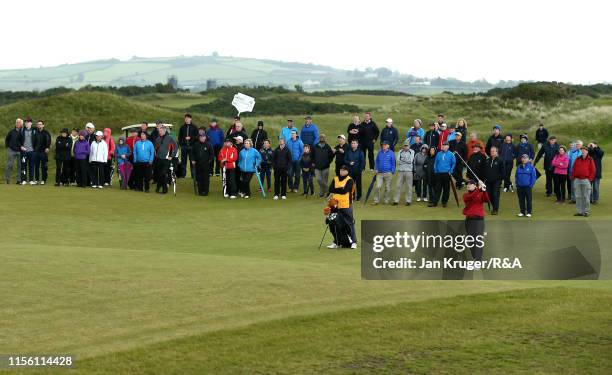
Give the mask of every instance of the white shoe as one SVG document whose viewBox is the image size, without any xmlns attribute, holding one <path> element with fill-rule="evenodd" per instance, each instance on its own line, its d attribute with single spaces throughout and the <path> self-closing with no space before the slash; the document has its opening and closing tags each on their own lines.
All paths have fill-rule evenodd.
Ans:
<svg viewBox="0 0 612 375">
<path fill-rule="evenodd" d="M 40 185 L 45 185 L 45 181 L 40 181 Z"/>
<path fill-rule="evenodd" d="M 230 199 L 236 199 L 236 196 L 232 195 L 231 194 Z"/>
<path fill-rule="evenodd" d="M 351 245 L 351 249 L 357 249 L 357 243 L 352 243 Z"/>
<path fill-rule="evenodd" d="M 36 185 L 36 181 L 30 181 L 29 184 L 32 185 Z"/>
<path fill-rule="evenodd" d="M 92 185 L 92 188 L 96 188 L 99 186 L 95 185 Z"/>
<path fill-rule="evenodd" d="M 517 215 L 518 217 L 522 217 L 525 215 L 522 213 L 518 213 Z"/>
<path fill-rule="evenodd" d="M 287 199 L 286 196 L 282 196 L 281 198 L 282 200 L 286 200 Z"/>
<path fill-rule="evenodd" d="M 419 202 L 421 201 L 421 198 L 419 197 L 417 197 L 416 201 Z"/>
<path fill-rule="evenodd" d="M 276 194 L 273 198 L 273 200 L 278 200 L 279 198 Z"/>
<path fill-rule="evenodd" d="M 100 185 L 100 186 L 97 187 L 101 189 L 104 187 Z"/>
<path fill-rule="evenodd" d="M 528 217 L 529 218 L 533 217 L 532 216 L 532 214 L 529 213 L 525 215 Z"/>
<path fill-rule="evenodd" d="M 330 249 L 335 249 L 339 247 L 339 246 L 334 243 L 332 243 L 326 247 Z"/>
<path fill-rule="evenodd" d="M 422 199 L 425 201 L 423 202 L 428 202 L 428 198 L 426 197 Z"/>
<path fill-rule="evenodd" d="M 109 184 L 108 183 L 104 183 L 104 186 L 109 186 Z"/>
<path fill-rule="evenodd" d="M 245 194 L 244 199 L 248 199 L 251 197 L 247 195 L 246 196 Z"/>
<path fill-rule="evenodd" d="M 508 188 L 504 188 L 503 191 L 504 192 L 508 192 Z"/>
<path fill-rule="evenodd" d="M 241 197 L 244 197 L 244 194 L 243 193 L 239 193 L 240 198 Z"/>
<path fill-rule="evenodd" d="M 228 198 L 229 196 L 230 195 L 226 194 L 225 193 L 224 198 Z"/>
<path fill-rule="evenodd" d="M 27 183 L 27 181 L 23 181 L 22 180 L 21 185 L 26 185 Z"/>
</svg>

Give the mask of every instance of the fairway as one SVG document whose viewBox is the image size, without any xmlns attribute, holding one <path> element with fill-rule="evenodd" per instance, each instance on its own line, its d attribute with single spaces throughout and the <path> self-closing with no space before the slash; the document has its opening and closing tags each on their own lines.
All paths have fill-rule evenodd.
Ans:
<svg viewBox="0 0 612 375">
<path fill-rule="evenodd" d="M 612 282 L 477 281 L 469 282 L 428 281 L 404 282 L 361 281 L 358 251 L 317 249 L 323 231 L 322 200 L 290 194 L 288 201 L 274 201 L 257 196 L 249 200 L 223 200 L 218 177 L 211 180 L 212 196 L 194 197 L 190 180 L 181 180 L 177 196 L 140 193 L 109 188 L 102 191 L 69 187 L 0 185 L 1 271 L 3 277 L 0 287 L 3 352 L 45 352 L 74 354 L 87 370 L 131 373 L 135 362 L 165 367 L 164 373 L 229 373 L 257 371 L 283 373 L 342 372 L 354 365 L 364 371 L 405 368 L 435 370 L 436 364 L 422 358 L 406 362 L 406 350 L 431 334 L 442 334 L 435 323 L 444 317 L 430 313 L 441 308 L 456 319 L 454 337 L 445 338 L 446 345 L 456 345 L 472 328 L 459 328 L 459 310 L 471 314 L 510 314 L 513 321 L 524 319 L 525 331 L 542 330 L 540 312 L 557 318 L 587 301 L 612 298 Z M 431 209 L 420 203 L 410 207 L 372 206 L 355 203 L 356 219 L 461 219 L 460 210 L 455 207 Z M 310 346 L 325 348 L 336 354 L 346 338 L 336 333 L 337 329 L 365 344 L 371 340 L 398 341 L 395 354 L 378 360 L 376 352 L 363 356 L 357 349 L 328 356 L 315 354 Z M 594 353 L 610 347 L 610 323 L 597 308 L 580 319 L 580 332 L 604 335 L 589 341 Z M 602 245 L 612 242 L 612 236 L 604 229 L 610 216 L 609 179 L 605 179 L 601 202 L 593 211 L 594 228 L 598 228 Z M 537 186 L 534 226 L 539 218 L 572 218 L 573 206 L 558 207 L 544 200 L 541 180 Z M 514 218 L 515 194 L 503 194 L 501 215 L 490 220 Z M 276 362 L 262 347 L 293 347 Z M 416 337 L 400 320 L 428 321 Z M 304 335 L 312 324 L 321 325 L 321 332 L 304 342 Z M 544 296 L 558 301 L 559 307 L 553 310 L 543 302 L 530 304 Z M 189 364 L 184 368 L 171 360 L 162 366 L 158 359 L 170 355 Z M 551 366 L 549 372 L 557 366 L 536 352 L 531 360 Z M 491 317 L 484 320 L 483 329 L 493 330 L 500 321 Z M 586 358 L 591 366 L 611 366 L 600 358 Z M 507 312 L 496 300 L 518 300 Z M 32 225 L 25 227 L 19 223 L 17 211 L 25 214 Z M 364 326 L 376 330 L 375 338 L 363 333 Z M 509 332 L 508 351 L 513 340 L 525 340 Z M 471 363 L 469 358 L 455 358 L 461 363 Z M 290 367 L 274 367 L 296 360 Z M 394 328 L 387 332 L 382 321 Z M 532 292 L 508 292 L 536 288 Z M 562 348 L 569 342 L 557 339 Z M 476 345 L 490 345 L 485 339 Z"/>
</svg>

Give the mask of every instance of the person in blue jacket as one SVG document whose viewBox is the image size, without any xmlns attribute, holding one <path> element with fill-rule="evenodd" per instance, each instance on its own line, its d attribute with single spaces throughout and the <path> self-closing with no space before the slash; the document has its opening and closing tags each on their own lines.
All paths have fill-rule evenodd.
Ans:
<svg viewBox="0 0 612 375">
<path fill-rule="evenodd" d="M 456 163 L 455 155 L 450 151 L 448 142 L 444 142 L 441 149 L 436 155 L 434 161 L 434 176 L 435 186 L 433 200 L 429 202 L 428 207 L 436 207 L 440 198 L 443 207 L 447 207 L 450 192 L 451 174 L 455 171 Z"/>
<path fill-rule="evenodd" d="M 284 139 L 286 144 L 288 142 L 291 137 L 291 133 L 294 131 L 298 131 L 297 127 L 295 127 L 294 122 L 294 120 L 288 118 L 287 122 L 287 126 L 283 127 L 280 132 L 279 135 L 279 139 Z"/>
<path fill-rule="evenodd" d="M 520 211 L 517 216 L 521 217 L 525 216 L 530 217 L 532 216 L 532 189 L 536 182 L 536 174 L 535 167 L 531 164 L 529 155 L 523 153 L 520 158 L 520 163 L 517 167 L 515 174 L 515 182 L 519 203 Z"/>
<path fill-rule="evenodd" d="M 393 125 L 393 121 L 390 117 L 386 121 L 386 126 L 382 130 L 380 134 L 381 145 L 382 147 L 383 141 L 386 141 L 391 151 L 394 151 L 394 148 L 398 141 L 398 130 Z"/>
<path fill-rule="evenodd" d="M 364 154 L 359 147 L 358 139 L 353 139 L 351 142 L 351 147 L 347 152 L 344 157 L 344 164 L 348 167 L 349 175 L 355 182 L 356 186 L 356 196 L 355 201 L 360 201 L 362 194 L 362 173 L 365 168 L 365 158 Z"/>
<path fill-rule="evenodd" d="M 210 123 L 209 127 L 206 131 L 207 139 L 209 141 L 213 148 L 215 156 L 214 160 L 211 161 L 211 165 L 209 170 L 213 173 L 213 170 L 216 176 L 220 176 L 221 164 L 218 158 L 219 151 L 220 151 L 224 144 L 225 136 L 223 131 L 218 125 L 217 120 L 213 118 Z"/>
<path fill-rule="evenodd" d="M 149 183 L 151 179 L 152 171 L 152 166 L 155 156 L 155 149 L 153 143 L 148 139 L 148 134 L 145 132 L 141 132 L 140 140 L 135 143 L 133 153 L 135 181 L 134 186 L 137 191 L 142 191 L 149 192 Z"/>
<path fill-rule="evenodd" d="M 391 196 L 391 183 L 393 175 L 395 172 L 395 154 L 390 148 L 389 142 L 385 140 L 381 141 L 382 149 L 378 152 L 375 163 L 376 185 L 376 193 L 374 199 L 373 205 L 377 205 L 380 201 L 381 191 L 383 184 L 385 185 L 383 199 L 386 205 L 390 202 Z"/>
<path fill-rule="evenodd" d="M 251 139 L 247 139 L 244 143 L 244 147 L 239 154 L 238 165 L 240 170 L 241 186 L 240 190 L 242 195 L 245 199 L 249 199 L 251 194 L 250 186 L 250 182 L 253 175 L 259 167 L 261 163 L 261 154 L 253 147 L 253 143 Z"/>
<path fill-rule="evenodd" d="M 406 139 L 408 139 L 411 147 L 416 141 L 416 137 L 419 136 L 421 140 L 423 139 L 425 135 L 425 131 L 422 127 L 422 120 L 420 119 L 416 119 L 415 118 L 413 127 L 411 127 L 408 131 L 406 135 Z"/>
<path fill-rule="evenodd" d="M 312 122 L 312 116 L 305 116 L 305 123 L 302 128 L 299 137 L 304 144 L 308 144 L 312 147 L 319 142 L 319 132 L 318 128 L 316 124 Z"/>
<path fill-rule="evenodd" d="M 300 162 L 302 155 L 304 151 L 304 144 L 302 140 L 297 136 L 296 130 L 292 131 L 290 139 L 286 143 L 286 145 L 291 154 L 291 164 L 290 168 L 288 172 L 288 183 L 289 191 L 297 193 L 299 188 L 301 171 Z"/>
</svg>

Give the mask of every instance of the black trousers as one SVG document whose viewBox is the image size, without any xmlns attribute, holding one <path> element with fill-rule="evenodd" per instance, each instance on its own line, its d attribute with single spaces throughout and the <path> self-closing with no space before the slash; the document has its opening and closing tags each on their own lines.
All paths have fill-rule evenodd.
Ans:
<svg viewBox="0 0 612 375">
<path fill-rule="evenodd" d="M 156 158 L 157 165 L 156 166 L 156 171 L 155 175 L 156 175 L 157 190 L 162 189 L 163 192 L 167 192 L 168 188 L 168 179 L 169 169 L 171 161 L 166 159 Z"/>
<path fill-rule="evenodd" d="M 80 187 L 84 187 L 88 186 L 88 175 L 90 168 L 89 164 L 87 159 L 76 160 L 77 164 L 76 175 L 76 181 L 78 186 Z"/>
<path fill-rule="evenodd" d="M 218 155 L 221 149 L 222 149 L 222 145 L 218 145 L 220 146 L 213 146 L 213 148 L 215 156 L 214 160 L 211 160 L 211 164 L 210 171 L 213 171 L 213 165 L 214 167 L 214 173 L 218 175 L 220 172 L 222 168 L 221 163 L 222 162 L 218 160 Z"/>
<path fill-rule="evenodd" d="M 512 161 L 505 161 L 504 164 L 504 176 L 503 180 L 504 184 L 504 188 L 509 189 L 512 184 L 511 175 L 512 177 L 512 171 L 514 166 L 514 162 Z"/>
<path fill-rule="evenodd" d="M 235 195 L 236 195 L 237 190 L 236 183 L 236 173 L 237 168 L 229 169 L 226 168 L 225 174 L 226 184 L 226 188 L 224 193 L 230 196 Z"/>
<path fill-rule="evenodd" d="M 110 160 L 108 160 L 108 162 L 104 164 L 104 183 L 109 184 L 110 186 L 111 180 L 111 171 L 113 168 L 114 167 L 112 159 Z"/>
<path fill-rule="evenodd" d="M 475 237 L 484 235 L 485 225 L 484 219 L 478 218 L 469 218 L 469 217 L 465 219 L 465 226 L 467 234 Z M 481 261 L 483 254 L 483 247 L 475 245 L 469 249 L 474 260 Z M 473 243 L 476 244 L 477 242 Z"/>
<path fill-rule="evenodd" d="M 528 187 L 517 187 L 517 193 L 519 202 L 520 212 L 524 214 L 532 214 L 532 188 Z"/>
<path fill-rule="evenodd" d="M 566 181 L 567 195 L 570 200 L 572 197 L 572 184 L 571 177 L 569 173 L 569 169 L 568 168 L 568 173 Z"/>
<path fill-rule="evenodd" d="M 196 177 L 198 189 L 198 193 L 204 195 L 208 195 L 209 192 L 211 164 L 208 162 L 204 163 L 200 162 L 196 162 L 195 169 L 196 173 Z"/>
<path fill-rule="evenodd" d="M 241 189 L 242 193 L 246 196 L 250 196 L 251 194 L 250 183 L 253 176 L 253 172 L 243 172 L 245 171 L 241 172 Z"/>
<path fill-rule="evenodd" d="M 76 183 L 77 179 L 77 177 L 78 161 L 73 157 L 71 157 L 70 162 L 70 167 L 69 182 L 72 183 Z"/>
<path fill-rule="evenodd" d="M 499 209 L 500 196 L 501 186 L 501 180 L 496 180 L 494 181 L 487 181 L 486 184 L 486 189 L 490 198 L 493 212 L 494 211 L 498 211 Z"/>
<path fill-rule="evenodd" d="M 48 177 L 48 155 L 43 151 L 39 152 L 35 152 L 35 158 L 34 169 L 35 181 L 42 181 L 46 182 Z"/>
<path fill-rule="evenodd" d="M 285 169 L 274 169 L 274 196 L 282 195 L 280 196 L 286 196 L 287 185 L 288 175 L 288 171 Z"/>
<path fill-rule="evenodd" d="M 338 209 L 338 213 L 344 218 L 345 222 L 349 225 L 351 234 L 351 243 L 356 243 L 357 241 L 355 229 L 355 224 L 354 226 L 355 221 L 353 215 L 353 211 L 352 206 L 349 206 L 349 208 L 346 208 Z"/>
<path fill-rule="evenodd" d="M 374 154 L 374 142 L 366 142 L 361 145 L 364 154 L 364 158 L 366 158 L 367 157 L 369 164 L 370 169 L 375 169 Z"/>
<path fill-rule="evenodd" d="M 457 163 L 453 172 L 453 177 L 455 178 L 456 182 L 456 187 L 460 189 L 463 185 L 464 184 L 463 177 L 463 164 L 461 163 Z"/>
<path fill-rule="evenodd" d="M 310 193 L 311 195 L 314 194 L 314 172 L 311 168 L 309 171 L 302 171 L 303 190 L 304 194 L 306 194 Z"/>
<path fill-rule="evenodd" d="M 417 199 L 418 198 L 423 198 L 427 197 L 427 194 L 428 188 L 426 179 L 422 178 L 424 179 L 415 179 L 414 182 L 416 194 Z"/>
<path fill-rule="evenodd" d="M 545 191 L 547 196 L 551 195 L 553 192 L 553 171 L 546 168 L 545 172 L 545 176 L 546 180 L 545 185 Z"/>
<path fill-rule="evenodd" d="M 193 173 L 191 161 L 191 146 L 186 145 L 182 145 L 180 146 L 181 158 L 181 163 L 184 167 L 178 169 L 182 171 L 182 175 L 176 177 L 181 178 L 185 178 L 187 174 L 187 172 L 188 168 L 191 172 L 191 176 L 193 179 Z M 189 161 L 188 163 L 188 159 L 189 157 Z"/>
<path fill-rule="evenodd" d="M 355 198 L 356 200 L 360 200 L 362 196 L 362 173 L 360 172 L 355 172 L 350 174 L 350 177 L 354 180 L 355 184 L 356 191 L 355 192 L 356 197 Z"/>
<path fill-rule="evenodd" d="M 449 198 L 450 188 L 450 175 L 447 173 L 435 173 L 436 186 L 434 199 L 434 203 L 437 204 L 440 199 L 443 204 L 447 204 Z"/>
<path fill-rule="evenodd" d="M 69 183 L 70 179 L 71 169 L 71 160 L 60 160 L 56 159 L 56 167 L 55 184 L 65 184 Z"/>
<path fill-rule="evenodd" d="M 133 179 L 134 188 L 139 191 L 149 191 L 150 185 L 151 176 L 152 172 L 150 164 L 145 162 L 139 162 L 135 164 L 134 171 L 133 175 L 134 175 Z"/>
<path fill-rule="evenodd" d="M 105 163 L 99 162 L 92 162 L 91 165 L 92 173 L 91 178 L 91 182 L 93 186 L 98 186 L 103 185 L 104 181 L 104 169 Z"/>
<path fill-rule="evenodd" d="M 553 176 L 554 188 L 554 192 L 556 196 L 557 201 L 565 201 L 566 197 L 566 193 L 567 175 L 561 174 L 554 174 Z"/>
<path fill-rule="evenodd" d="M 272 166 L 270 165 L 266 165 L 262 164 L 261 166 L 261 170 L 260 175 L 262 180 L 262 184 L 263 184 L 265 179 L 267 190 L 271 190 L 271 184 Z"/>
</svg>

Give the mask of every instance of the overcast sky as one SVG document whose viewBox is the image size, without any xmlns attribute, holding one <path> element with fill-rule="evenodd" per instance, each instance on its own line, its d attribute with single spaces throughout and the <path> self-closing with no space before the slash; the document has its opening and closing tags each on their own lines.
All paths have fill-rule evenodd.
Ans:
<svg viewBox="0 0 612 375">
<path fill-rule="evenodd" d="M 47 66 L 110 58 L 127 59 L 135 55 L 145 57 L 207 55 L 215 51 L 222 55 L 276 59 L 287 61 L 310 62 L 348 69 L 385 66 L 409 74 L 428 77 L 453 77 L 465 80 L 554 80 L 581 83 L 612 81 L 612 27 L 610 19 L 612 8 L 607 1 L 467 0 L 387 1 L 335 0 L 278 1 L 252 0 L 196 1 L 177 0 L 160 2 L 136 0 L 46 1 L 28 0 L 10 1 L 2 3 L 0 69 Z"/>
</svg>

